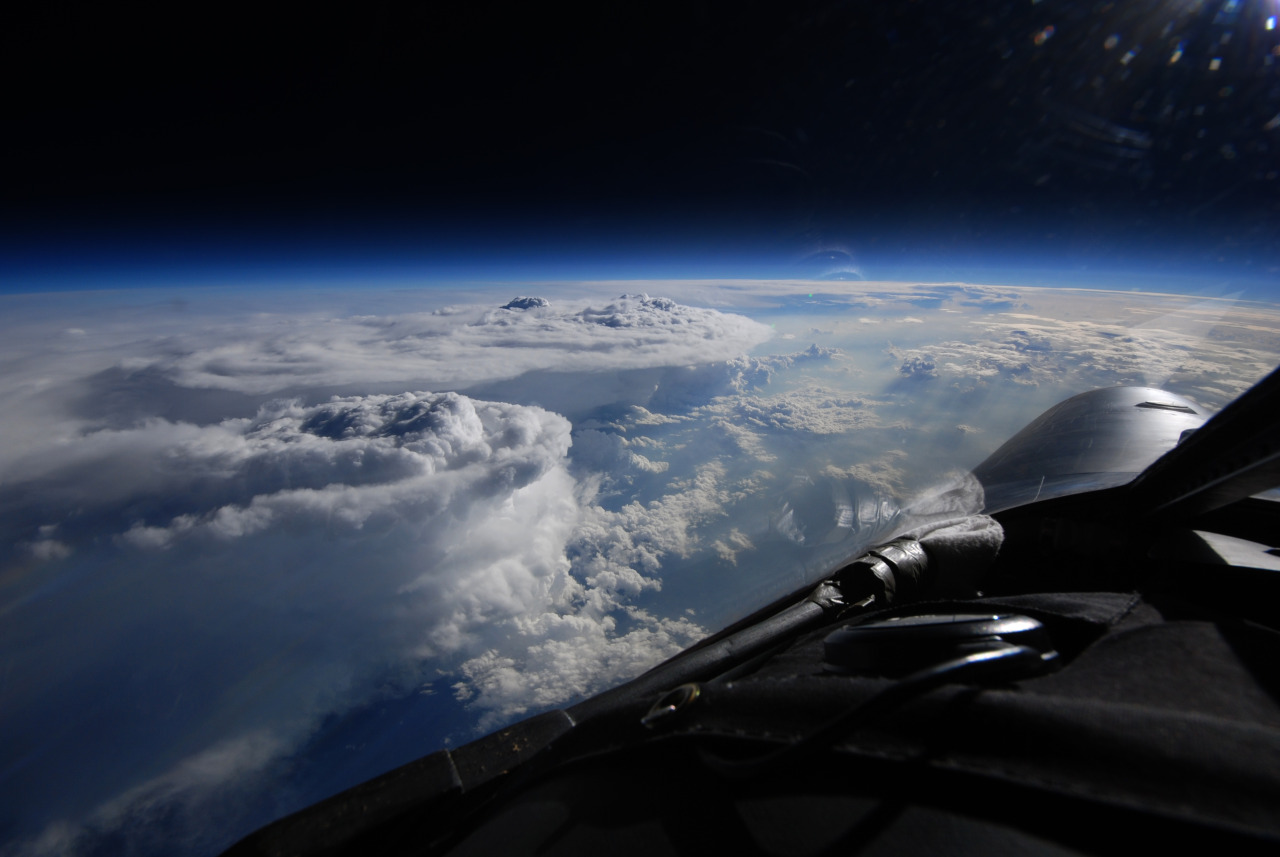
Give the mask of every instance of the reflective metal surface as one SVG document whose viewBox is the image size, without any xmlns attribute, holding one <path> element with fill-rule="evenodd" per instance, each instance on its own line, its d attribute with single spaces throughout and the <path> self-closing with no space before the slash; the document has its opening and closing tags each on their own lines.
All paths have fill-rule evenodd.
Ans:
<svg viewBox="0 0 1280 857">
<path fill-rule="evenodd" d="M 1077 395 L 1046 411 L 987 458 L 973 471 L 986 490 L 986 511 L 993 512 L 1042 499 L 1124 484 L 1178 444 L 1185 433 L 1202 425 L 1208 416 L 1200 406 L 1182 397 L 1149 387 L 1108 387 Z"/>
</svg>

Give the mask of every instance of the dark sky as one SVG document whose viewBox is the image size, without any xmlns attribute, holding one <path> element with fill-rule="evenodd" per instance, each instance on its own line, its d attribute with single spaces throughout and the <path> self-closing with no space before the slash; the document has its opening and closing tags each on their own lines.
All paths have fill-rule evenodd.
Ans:
<svg viewBox="0 0 1280 857">
<path fill-rule="evenodd" d="M 485 244 L 572 247 L 612 241 L 651 247 L 755 248 L 792 255 L 835 245 L 851 252 L 973 253 L 1016 248 L 1027 254 L 1128 254 L 1274 270 L 1280 260 L 1280 63 L 1264 0 L 1213 3 L 982 2 L 969 4 L 848 2 L 634 4 L 583 13 L 530 3 L 246 14 L 173 9 L 168 17 L 124 18 L 112 9 L 42 5 L 5 30 L 4 206 L 10 258 L 111 243 L 147 248 L 226 238 L 243 246 L 361 241 L 404 247 L 424 239 L 482 254 Z"/>
</svg>

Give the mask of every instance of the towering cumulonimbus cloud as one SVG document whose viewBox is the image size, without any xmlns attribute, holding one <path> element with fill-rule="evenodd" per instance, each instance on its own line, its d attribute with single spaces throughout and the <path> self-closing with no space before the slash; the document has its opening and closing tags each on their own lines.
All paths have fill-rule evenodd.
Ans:
<svg viewBox="0 0 1280 857">
<path fill-rule="evenodd" d="M 207 501 L 213 508 L 175 516 L 167 523 L 137 521 L 121 538 L 136 544 L 165 545 L 174 535 L 204 533 L 229 539 L 281 525 L 361 530 L 370 520 L 391 518 L 411 524 L 448 510 L 454 516 L 479 501 L 523 488 L 559 464 L 568 449 L 568 423 L 563 418 L 531 407 L 473 401 L 455 393 L 406 393 L 344 398 L 309 407 L 290 401 L 264 407 L 254 419 L 228 421 L 217 428 L 225 443 L 210 447 L 203 437 L 192 438 L 165 456 L 171 467 L 190 473 L 220 474 L 210 491 L 224 495 Z"/>
<path fill-rule="evenodd" d="M 58 534 L 62 555 L 45 549 L 45 583 L 30 587 L 44 609 L 12 611 L 3 633 L 5 648 L 27 639 L 22 660 L 9 665 L 5 682 L 22 693 L 0 715 L 0 729 L 15 740 L 43 746 L 44 764 L 57 771 L 79 765 L 102 771 L 89 790 L 102 801 L 86 827 L 47 826 L 45 839 L 74 851 L 79 837 L 120 828 L 154 812 L 190 816 L 200 802 L 228 800 L 229 777 L 252 789 L 323 720 L 388 693 L 404 695 L 454 669 L 457 699 L 477 708 L 481 727 L 606 686 L 684 648 L 706 632 L 690 619 L 656 617 L 628 603 L 638 594 L 661 586 L 654 558 L 670 545 L 639 550 L 617 547 L 619 523 L 602 532 L 589 493 L 568 474 L 569 422 L 536 407 L 478 401 L 451 392 L 335 397 L 318 405 L 284 400 L 263 407 L 256 416 L 198 428 L 152 421 L 132 429 L 90 433 L 69 467 L 80 469 L 124 454 L 140 477 L 127 487 L 128 467 L 117 470 L 115 493 L 97 509 L 45 503 L 45 532 Z M 113 747 L 148 744 L 147 767 L 158 774 L 140 783 L 132 766 L 111 765 Z M 106 689 L 92 707 L 76 706 L 83 686 L 62 680 L 68 667 L 97 676 Z M 49 714 L 96 738 L 93 744 L 48 738 Z M 208 774 L 212 760 L 234 758 L 222 778 Z M 52 636 L 37 626 L 52 622 L 61 630 Z M 178 498 L 170 489 L 183 483 L 192 489 Z"/>
<path fill-rule="evenodd" d="M 116 747 L 153 734 L 149 767 L 175 765 L 199 750 L 191 735 L 232 736 L 261 732 L 287 750 L 321 718 L 367 698 L 380 683 L 413 683 L 429 659 L 436 666 L 501 645 L 511 619 L 572 609 L 572 596 L 585 587 L 571 578 L 565 548 L 581 515 L 575 483 L 566 470 L 571 428 L 564 418 L 534 407 L 474 401 L 453 392 L 335 398 L 314 406 L 286 400 L 265 407 L 254 417 L 199 428 L 152 421 L 132 429 L 95 432 L 83 438 L 72 461 L 20 489 L 39 520 L 33 544 L 57 542 L 60 550 L 33 549 L 43 560 L 9 589 L 3 641 L 6 652 L 23 640 L 23 658 L 9 663 L 6 680 L 19 692 L 0 714 L 0 729 L 15 740 L 44 744 L 49 766 L 96 765 Z M 147 682 L 103 694 L 91 710 L 75 704 L 84 687 L 66 679 L 68 670 L 113 684 L 112 675 L 149 675 Z M 99 497 L 82 486 L 72 507 L 60 502 L 74 473 L 113 463 L 113 493 Z M 50 743 L 43 723 L 50 711 L 99 737 L 90 747 L 70 740 Z M 95 783 L 105 793 L 130 786 L 130 771 L 116 768 Z M 161 725 L 137 713 L 153 709 L 165 712 Z M 248 695 L 235 690 L 248 680 L 258 687 Z"/>
<path fill-rule="evenodd" d="M 434 389 L 458 389 L 538 371 L 602 371 L 688 365 L 731 359 L 772 336 L 769 327 L 745 317 L 641 295 L 624 295 L 603 305 L 553 304 L 540 298 L 518 298 L 501 308 L 463 307 L 391 316 L 301 317 L 285 322 L 270 316 L 221 330 L 198 348 L 155 355 L 151 364 L 182 386 L 267 394 L 294 387 L 377 383 L 415 378 L 429 379 Z"/>
</svg>

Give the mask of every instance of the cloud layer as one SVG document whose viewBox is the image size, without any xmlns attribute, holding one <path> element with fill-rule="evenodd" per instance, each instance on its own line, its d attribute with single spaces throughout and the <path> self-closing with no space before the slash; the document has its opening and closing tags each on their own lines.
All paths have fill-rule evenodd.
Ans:
<svg viewBox="0 0 1280 857">
<path fill-rule="evenodd" d="M 175 347 L 150 362 L 182 386 L 265 394 L 302 386 L 334 386 L 425 379 L 436 389 L 458 389 L 536 371 L 601 371 L 704 363 L 732 358 L 769 338 L 769 328 L 743 316 L 681 305 L 671 300 L 626 294 L 602 305 L 560 304 L 537 298 L 519 298 L 498 309 L 455 307 L 428 313 L 342 318 L 261 319 L 247 328 L 222 330 L 219 343 L 190 351 Z"/>
<path fill-rule="evenodd" d="M 1173 386 L 1210 407 L 1220 408 L 1272 368 L 1273 349 L 1259 350 L 1255 341 L 1208 337 L 1205 331 L 1189 329 L 1177 315 L 1129 326 L 1086 320 L 1069 321 L 1030 313 L 1006 313 L 977 323 L 964 339 L 949 339 L 922 347 L 893 349 L 892 353 L 901 360 L 899 374 L 910 380 L 938 379 L 959 387 L 999 383 L 1026 386 L 1060 386 L 1066 381 L 1081 389 L 1120 383 L 1161 387 Z"/>
</svg>

